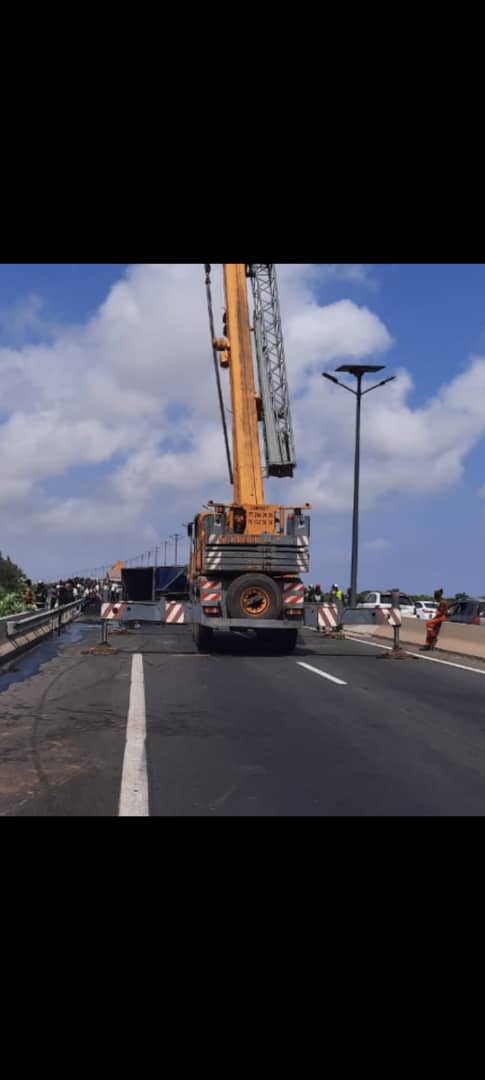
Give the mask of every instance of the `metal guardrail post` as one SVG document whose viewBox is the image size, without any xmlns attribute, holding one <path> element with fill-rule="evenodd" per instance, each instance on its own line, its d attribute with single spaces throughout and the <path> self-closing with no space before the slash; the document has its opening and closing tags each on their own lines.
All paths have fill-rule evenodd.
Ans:
<svg viewBox="0 0 485 1080">
<path fill-rule="evenodd" d="M 411 659 L 411 655 L 401 648 L 400 641 L 400 628 L 401 624 L 400 605 L 400 590 L 394 588 L 391 592 L 391 616 L 395 608 L 399 613 L 399 624 L 393 624 L 393 647 L 391 651 L 385 654 L 384 659 Z"/>
<path fill-rule="evenodd" d="M 101 620 L 102 630 L 101 641 L 97 644 L 89 648 L 87 652 L 94 655 L 107 655 L 116 653 L 118 650 L 114 649 L 108 641 L 109 622 L 106 618 Z"/>
</svg>

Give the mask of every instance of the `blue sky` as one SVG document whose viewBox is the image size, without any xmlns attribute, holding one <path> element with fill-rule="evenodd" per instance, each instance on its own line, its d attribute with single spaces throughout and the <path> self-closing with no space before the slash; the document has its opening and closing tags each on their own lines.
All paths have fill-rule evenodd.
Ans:
<svg viewBox="0 0 485 1080">
<path fill-rule="evenodd" d="M 209 342 L 202 266 L 103 264 L 97 265 L 6 264 L 0 266 L 0 451 L 8 460 L 0 491 L 0 547 L 35 577 L 53 577 L 100 566 L 150 550 L 178 531 L 208 497 L 229 497 Z M 312 502 L 312 569 L 309 580 L 349 585 L 354 422 L 354 399 L 319 376 L 350 359 L 382 363 L 398 380 L 363 399 L 359 588 L 390 587 L 419 592 L 443 586 L 448 595 L 463 589 L 472 594 L 485 593 L 482 558 L 485 536 L 485 265 L 322 264 L 278 267 L 282 310 L 299 467 L 294 481 L 267 484 L 267 499 Z M 222 312 L 222 299 L 216 288 L 216 312 Z"/>
<path fill-rule="evenodd" d="M 35 294 L 42 299 L 45 317 L 50 320 L 68 323 L 82 321 L 93 314 L 106 297 L 110 288 L 122 275 L 127 268 L 127 264 L 0 264 L 0 309 L 11 308 L 20 303 L 30 294 Z"/>
</svg>

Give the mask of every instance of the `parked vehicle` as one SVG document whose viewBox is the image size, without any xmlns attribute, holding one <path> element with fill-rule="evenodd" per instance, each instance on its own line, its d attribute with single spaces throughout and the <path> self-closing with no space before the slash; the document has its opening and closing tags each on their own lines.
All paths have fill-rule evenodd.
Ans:
<svg viewBox="0 0 485 1080">
<path fill-rule="evenodd" d="M 454 602 L 449 605 L 448 614 L 448 621 L 466 623 L 477 625 L 485 625 L 485 598 L 466 598 L 466 599 Z"/>
<path fill-rule="evenodd" d="M 415 603 L 415 609 L 417 618 L 424 619 L 430 619 L 436 614 L 437 608 L 437 603 L 434 601 L 425 601 L 417 600 Z"/>
<path fill-rule="evenodd" d="M 377 607 L 388 608 L 392 608 L 392 596 L 390 591 L 382 592 L 376 590 L 361 593 L 357 598 L 357 607 L 371 609 Z M 415 604 L 409 596 L 401 592 L 400 595 L 400 609 L 402 617 L 416 617 L 416 611 Z"/>
</svg>

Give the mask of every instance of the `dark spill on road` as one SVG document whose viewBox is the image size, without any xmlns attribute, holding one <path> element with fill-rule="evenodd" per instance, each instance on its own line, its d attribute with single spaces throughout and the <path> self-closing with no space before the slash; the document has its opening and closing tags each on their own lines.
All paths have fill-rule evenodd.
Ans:
<svg viewBox="0 0 485 1080">
<path fill-rule="evenodd" d="M 92 631 L 96 624 L 75 621 L 67 626 L 65 630 L 27 651 L 8 665 L 0 668 L 0 695 L 14 683 L 22 682 L 36 674 L 42 665 L 59 655 L 61 649 L 66 646 L 74 645 L 82 641 L 85 634 Z"/>
</svg>

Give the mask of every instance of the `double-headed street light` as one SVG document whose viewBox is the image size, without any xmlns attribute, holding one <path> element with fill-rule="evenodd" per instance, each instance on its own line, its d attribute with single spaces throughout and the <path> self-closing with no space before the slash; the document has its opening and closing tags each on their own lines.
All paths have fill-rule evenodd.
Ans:
<svg viewBox="0 0 485 1080">
<path fill-rule="evenodd" d="M 333 375 L 323 372 L 322 376 L 355 395 L 357 399 L 354 474 L 354 494 L 352 540 L 350 602 L 350 606 L 354 607 L 356 603 L 357 587 L 358 537 L 359 491 L 360 463 L 360 428 L 361 398 L 367 393 L 395 379 L 396 375 L 389 377 L 362 391 L 362 378 L 367 373 L 375 373 L 383 369 L 385 365 L 367 365 L 352 364 L 339 366 L 335 371 L 348 373 L 354 375 L 358 381 L 356 390 L 342 382 Z"/>
</svg>

